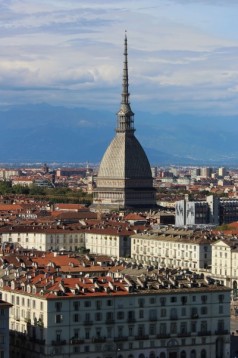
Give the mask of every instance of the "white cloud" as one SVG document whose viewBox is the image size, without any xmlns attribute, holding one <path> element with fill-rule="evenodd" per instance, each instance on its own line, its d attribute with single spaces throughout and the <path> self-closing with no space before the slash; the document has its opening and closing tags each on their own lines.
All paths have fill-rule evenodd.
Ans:
<svg viewBox="0 0 238 358">
<path fill-rule="evenodd" d="M 120 98 L 123 58 L 123 45 L 124 29 L 128 30 L 129 73 L 131 100 L 139 108 L 151 108 L 155 111 L 188 110 L 217 110 L 217 101 L 221 110 L 238 110 L 238 101 L 235 97 L 237 89 L 238 38 L 233 28 L 238 27 L 234 14 L 238 7 L 235 1 L 222 2 L 218 1 L 198 1 L 150 0 L 117 1 L 55 0 L 6 0 L 0 3 L 0 45 L 2 49 L 0 61 L 0 86 L 2 90 L 2 103 L 44 102 L 107 108 L 117 110 Z M 230 24 L 231 31 L 227 30 L 227 24 Z"/>
</svg>

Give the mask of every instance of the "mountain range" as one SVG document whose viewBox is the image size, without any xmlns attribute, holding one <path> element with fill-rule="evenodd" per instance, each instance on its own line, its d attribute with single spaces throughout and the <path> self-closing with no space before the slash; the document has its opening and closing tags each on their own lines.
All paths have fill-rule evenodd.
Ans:
<svg viewBox="0 0 238 358">
<path fill-rule="evenodd" d="M 62 106 L 54 106 L 46 104 L 14 106 L 0 109 L 0 163 L 19 162 L 82 162 L 99 163 L 106 148 L 115 134 L 116 120 L 116 113 L 103 110 L 91 110 L 83 108 L 69 108 Z M 238 148 L 237 144 L 238 122 L 236 116 L 207 116 L 183 114 L 174 115 L 167 113 L 153 114 L 145 112 L 136 112 L 135 119 L 136 135 L 144 148 L 152 165 L 220 165 L 233 166 L 238 165 Z"/>
</svg>

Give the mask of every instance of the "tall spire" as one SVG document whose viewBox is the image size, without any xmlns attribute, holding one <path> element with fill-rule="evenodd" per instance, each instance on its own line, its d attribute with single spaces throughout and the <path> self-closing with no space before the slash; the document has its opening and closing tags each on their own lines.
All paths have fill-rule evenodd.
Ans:
<svg viewBox="0 0 238 358">
<path fill-rule="evenodd" d="M 117 127 L 116 131 L 119 132 L 134 132 L 134 114 L 131 109 L 130 107 L 129 96 L 129 90 L 128 69 L 128 63 L 127 40 L 127 36 L 125 31 L 124 48 L 124 62 L 123 71 L 122 88 L 122 92 L 121 97 L 122 97 L 120 109 L 118 113 L 117 114 Z"/>
</svg>

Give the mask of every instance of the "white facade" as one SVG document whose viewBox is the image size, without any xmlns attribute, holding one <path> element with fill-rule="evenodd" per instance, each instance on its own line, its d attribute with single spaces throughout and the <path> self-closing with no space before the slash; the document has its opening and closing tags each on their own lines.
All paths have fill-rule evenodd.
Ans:
<svg viewBox="0 0 238 358">
<path fill-rule="evenodd" d="M 159 266 L 173 268 L 187 268 L 197 271 L 210 268 L 211 262 L 211 246 L 209 240 L 202 238 L 192 239 L 189 235 L 184 237 L 179 232 L 172 235 L 170 234 L 146 235 L 141 234 L 132 236 L 131 243 L 131 258 L 142 263 L 157 263 Z"/>
<path fill-rule="evenodd" d="M 85 247 L 90 250 L 90 253 L 98 254 L 102 254 L 119 258 L 122 257 L 129 257 L 131 253 L 131 239 L 128 232 L 117 232 L 117 230 L 111 231 L 106 231 L 98 229 L 99 230 L 92 230 L 85 232 Z"/>
<path fill-rule="evenodd" d="M 202 281 L 196 288 L 189 279 L 182 280 L 187 288 L 165 286 L 160 288 L 159 282 L 163 286 L 163 281 L 157 281 L 158 288 L 152 288 L 140 289 L 142 282 L 138 282 L 136 290 L 130 289 L 133 281 L 127 279 L 123 279 L 108 283 L 107 278 L 96 280 L 92 278 L 90 284 L 83 281 L 78 286 L 80 292 L 75 291 L 75 280 L 69 278 L 57 286 L 59 291 L 55 291 L 54 283 L 39 292 L 36 285 L 28 284 L 24 286 L 25 291 L 12 283 L 10 289 L 6 285 L 0 288 L 3 294 L 3 298 L 14 305 L 11 310 L 10 319 L 11 337 L 11 357 L 23 354 L 25 358 L 42 358 L 46 356 L 53 356 L 57 358 L 69 357 L 98 358 L 134 358 L 157 357 L 161 358 L 202 357 L 218 357 L 225 358 L 229 357 L 230 333 L 230 290 L 224 287 L 214 285 L 210 286 Z M 103 291 L 91 292 L 92 287 L 104 287 Z M 72 286 L 69 291 L 65 292 L 63 287 L 67 287 L 71 279 Z M 4 284 L 1 280 L 0 286 Z"/>
<path fill-rule="evenodd" d="M 3 244 L 4 249 L 4 243 L 11 243 L 16 246 L 20 246 L 26 249 L 34 249 L 42 251 L 56 250 L 60 250 L 64 249 L 69 251 L 76 250 L 81 247 L 85 247 L 84 234 L 83 230 L 76 230 L 52 229 L 46 228 L 40 229 L 39 227 L 23 228 L 15 228 L 17 227 L 9 228 L 10 227 L 0 229 L 0 243 Z"/>
<path fill-rule="evenodd" d="M 238 248 L 237 250 L 238 239 L 231 240 L 219 240 L 212 245 L 212 267 L 211 272 L 212 276 L 223 283 L 228 287 L 232 288 L 233 299 L 237 300 L 238 296 Z"/>
</svg>

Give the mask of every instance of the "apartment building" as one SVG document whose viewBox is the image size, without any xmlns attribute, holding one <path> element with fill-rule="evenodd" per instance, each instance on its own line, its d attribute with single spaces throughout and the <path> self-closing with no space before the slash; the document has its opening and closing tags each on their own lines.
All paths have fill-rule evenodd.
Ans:
<svg viewBox="0 0 238 358">
<path fill-rule="evenodd" d="M 204 358 L 213 357 L 225 358 L 229 357 L 230 337 L 230 289 L 221 285 L 216 285 L 214 281 L 205 280 L 202 275 L 194 274 L 189 271 L 161 269 L 149 273 L 143 276 L 127 275 L 115 278 L 111 276 L 98 277 L 62 278 L 50 275 L 36 274 L 35 276 L 27 274 L 25 279 L 16 277 L 10 282 L 3 278 L 0 279 L 0 290 L 3 294 L 3 298 L 13 305 L 10 314 L 11 344 L 11 357 L 18 357 L 23 355 L 27 358 L 39 358 L 47 356 L 59 358 L 67 357 L 100 358 L 157 358 L 192 358 L 200 357 Z"/>
<path fill-rule="evenodd" d="M 119 258 L 122 257 L 130 257 L 131 253 L 131 240 L 130 235 L 134 233 L 133 231 L 128 228 L 110 227 L 104 227 L 102 226 L 98 228 L 85 229 L 85 246 L 91 253 L 98 254 L 103 254 Z"/>
<path fill-rule="evenodd" d="M 6 244 L 7 243 L 14 247 L 18 247 L 20 246 L 26 249 L 34 249 L 42 251 L 57 250 L 57 251 L 61 250 L 72 251 L 85 246 L 84 235 L 83 229 L 79 225 L 79 228 L 75 228 L 63 226 L 53 226 L 53 227 L 41 225 L 23 226 L 11 225 L 13 226 L 4 226 L 0 228 L 0 241 L 3 251 Z"/>
<path fill-rule="evenodd" d="M 217 241 L 212 244 L 212 261 L 211 272 L 212 276 L 224 284 L 232 289 L 232 296 L 235 301 L 238 297 L 238 292 L 237 287 L 238 289 L 238 239 L 235 237 L 228 239 L 229 238 L 224 238 Z"/>
<path fill-rule="evenodd" d="M 131 237 L 131 258 L 144 264 L 155 264 L 160 267 L 177 268 L 188 268 L 195 271 L 198 271 L 210 268 L 211 262 L 211 240 L 203 233 L 190 230 L 168 230 L 163 232 L 143 234 L 136 234 Z"/>
<path fill-rule="evenodd" d="M 11 307 L 11 303 L 10 305 L 9 303 L 4 301 L 0 298 L 0 357 L 3 358 L 9 358 L 9 311 Z M 2 297 L 1 294 L 0 297 Z"/>
</svg>

